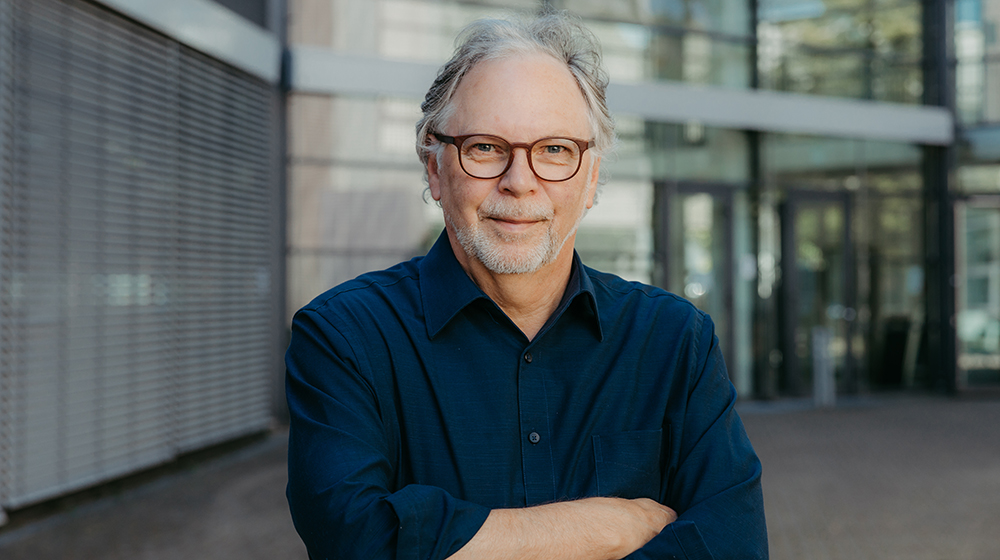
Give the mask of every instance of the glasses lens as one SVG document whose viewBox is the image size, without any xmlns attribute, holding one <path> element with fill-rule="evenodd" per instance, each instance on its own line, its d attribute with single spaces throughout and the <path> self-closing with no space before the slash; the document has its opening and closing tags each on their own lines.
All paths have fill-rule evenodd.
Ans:
<svg viewBox="0 0 1000 560">
<path fill-rule="evenodd" d="M 497 136 L 478 135 L 467 138 L 460 148 L 462 168 L 470 175 L 477 178 L 493 178 L 503 173 L 510 155 L 511 149 L 509 143 Z"/>
<path fill-rule="evenodd" d="M 574 175 L 578 169 L 581 153 L 579 145 L 570 139 L 560 138 L 549 138 L 538 141 L 533 147 L 531 151 L 532 164 L 537 175 L 543 180 L 554 181 L 566 180 Z"/>
<path fill-rule="evenodd" d="M 563 181 L 573 177 L 579 168 L 582 151 L 575 141 L 565 138 L 547 138 L 538 141 L 531 146 L 529 154 L 535 174 L 544 181 Z M 503 174 L 512 155 L 512 147 L 507 141 L 497 136 L 477 135 L 466 139 L 460 148 L 461 164 L 466 173 L 473 177 L 483 179 L 492 179 Z"/>
</svg>

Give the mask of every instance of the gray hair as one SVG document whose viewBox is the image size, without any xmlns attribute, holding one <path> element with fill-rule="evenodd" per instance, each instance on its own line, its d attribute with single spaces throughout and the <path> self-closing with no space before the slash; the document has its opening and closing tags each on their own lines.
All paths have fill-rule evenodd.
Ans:
<svg viewBox="0 0 1000 560">
<path fill-rule="evenodd" d="M 588 106 L 588 116 L 595 143 L 595 155 L 599 156 L 611 153 L 617 144 L 614 122 L 607 107 L 605 98 L 608 76 L 601 64 L 601 52 L 598 40 L 576 17 L 564 11 L 546 10 L 539 16 L 504 19 L 483 19 L 473 22 L 460 33 L 456 41 L 458 45 L 452 58 L 440 69 L 421 106 L 423 116 L 416 125 L 416 149 L 422 163 L 426 164 L 432 151 L 439 156 L 444 146 L 431 136 L 430 132 L 440 132 L 454 111 L 452 99 L 463 77 L 479 62 L 532 53 L 548 54 L 565 63 L 577 82 Z"/>
</svg>

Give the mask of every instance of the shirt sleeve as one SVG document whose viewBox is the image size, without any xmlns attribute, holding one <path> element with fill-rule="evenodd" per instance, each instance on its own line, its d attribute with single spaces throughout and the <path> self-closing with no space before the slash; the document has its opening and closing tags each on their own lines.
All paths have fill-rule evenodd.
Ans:
<svg viewBox="0 0 1000 560">
<path fill-rule="evenodd" d="M 741 421 L 734 408 L 737 394 L 729 379 L 711 320 L 706 317 L 696 341 L 690 362 L 693 367 L 683 417 L 672 425 L 681 427 L 671 435 L 679 438 L 675 457 L 664 474 L 664 482 L 669 490 L 664 504 L 676 510 L 680 517 L 646 545 L 628 557 L 632 560 L 676 559 L 695 560 L 748 560 L 769 558 L 761 482 L 761 464 L 751 445 Z"/>
<path fill-rule="evenodd" d="M 440 488 L 413 484 L 397 488 L 398 444 L 393 427 L 394 413 L 391 403 L 379 402 L 392 396 L 378 393 L 374 374 L 365 371 L 363 350 L 315 311 L 300 311 L 293 320 L 291 340 L 286 356 L 286 388 L 290 417 L 287 496 L 293 522 L 313 560 L 443 559 L 457 551 L 475 535 L 489 514 L 488 508 L 457 499 Z"/>
</svg>

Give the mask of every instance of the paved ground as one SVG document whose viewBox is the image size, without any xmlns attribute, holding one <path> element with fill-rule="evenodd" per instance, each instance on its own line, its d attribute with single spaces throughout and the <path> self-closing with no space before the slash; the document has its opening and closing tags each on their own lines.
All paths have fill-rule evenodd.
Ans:
<svg viewBox="0 0 1000 560">
<path fill-rule="evenodd" d="M 765 497 L 773 560 L 817 559 L 822 560 L 997 560 L 1000 550 L 1000 400 L 960 400 L 935 397 L 889 397 L 848 402 L 833 410 L 814 410 L 798 402 L 747 403 L 740 407 L 750 436 L 764 464 Z M 304 550 L 293 530 L 284 501 L 284 434 L 279 432 L 234 453 L 173 472 L 151 482 L 26 524 L 0 529 L 0 558 L 7 560 L 47 560 L 260 559 L 305 558 Z"/>
<path fill-rule="evenodd" d="M 278 433 L 264 441 L 255 443 L 232 454 L 172 473 L 140 487 L 78 506 L 66 512 L 10 530 L 0 530 L 0 560 L 246 560 L 305 559 L 305 550 L 293 528 L 284 497 L 284 486 L 287 479 L 285 467 L 285 434 Z M 11 515 L 12 525 L 19 522 L 16 513 Z"/>
<path fill-rule="evenodd" d="M 811 559 L 834 560 L 1000 560 L 1000 400 L 976 401 L 925 397 L 860 402 L 829 411 L 768 412 L 765 407 L 747 406 L 743 415 L 747 429 L 764 465 L 765 506 L 773 560 Z"/>
</svg>

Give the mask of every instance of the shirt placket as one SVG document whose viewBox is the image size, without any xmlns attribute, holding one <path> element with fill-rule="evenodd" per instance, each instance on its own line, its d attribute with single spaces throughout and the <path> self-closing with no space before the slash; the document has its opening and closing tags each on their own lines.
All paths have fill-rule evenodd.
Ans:
<svg viewBox="0 0 1000 560">
<path fill-rule="evenodd" d="M 518 381 L 519 421 L 521 434 L 522 466 L 526 503 L 530 505 L 553 501 L 556 497 L 555 492 L 552 440 L 549 424 L 547 397 L 541 355 L 537 348 L 530 345 L 519 356 Z"/>
</svg>

